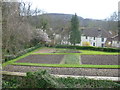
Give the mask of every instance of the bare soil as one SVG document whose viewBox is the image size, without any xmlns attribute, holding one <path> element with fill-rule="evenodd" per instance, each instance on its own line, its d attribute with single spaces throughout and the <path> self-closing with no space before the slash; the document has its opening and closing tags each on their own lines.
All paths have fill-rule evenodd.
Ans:
<svg viewBox="0 0 120 90">
<path fill-rule="evenodd" d="M 81 60 L 82 64 L 87 64 L 100 65 L 118 65 L 119 64 L 118 61 L 118 55 L 81 55 Z"/>
<path fill-rule="evenodd" d="M 82 53 L 80 51 L 74 50 L 58 50 L 54 48 L 43 48 L 33 53 Z"/>
<path fill-rule="evenodd" d="M 81 55 L 81 63 L 84 64 L 100 65 L 118 65 L 119 64 L 118 61 L 118 55 Z M 22 62 L 27 63 L 36 63 L 51 64 L 60 64 L 61 60 L 63 59 L 64 55 L 60 55 L 62 54 L 58 55 L 30 55 L 15 62 L 19 62 L 17 63 L 21 62 L 22 64 Z"/>
<path fill-rule="evenodd" d="M 23 63 L 37 63 L 50 64 L 59 64 L 60 63 L 64 56 L 65 55 L 30 55 L 17 61 L 15 62 L 20 63 L 18 62 Z"/>
<path fill-rule="evenodd" d="M 48 72 L 52 74 L 65 75 L 70 75 L 85 76 L 107 76 L 116 77 L 120 76 L 119 71 L 119 69 L 105 69 L 91 68 L 66 68 L 52 67 L 42 67 L 28 66 L 21 66 L 13 65 L 9 65 L 5 67 L 4 66 L 3 71 L 19 72 L 28 72 L 32 71 L 30 72 L 38 71 L 40 69 L 44 69 L 48 70 Z"/>
<path fill-rule="evenodd" d="M 39 50 L 33 53 L 51 53 L 56 51 L 56 49 L 52 48 L 43 48 Z"/>
</svg>

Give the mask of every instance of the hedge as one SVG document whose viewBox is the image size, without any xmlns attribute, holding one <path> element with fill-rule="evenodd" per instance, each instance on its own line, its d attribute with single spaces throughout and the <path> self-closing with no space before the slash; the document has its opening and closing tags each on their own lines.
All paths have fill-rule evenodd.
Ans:
<svg viewBox="0 0 120 90">
<path fill-rule="evenodd" d="M 65 45 L 56 45 L 55 48 L 67 48 L 72 49 L 85 50 L 90 50 L 99 51 L 112 52 L 120 52 L 120 49 L 118 48 L 110 48 L 104 47 L 100 47 L 86 46 L 79 46 Z"/>
<path fill-rule="evenodd" d="M 24 50 L 19 52 L 15 55 L 6 55 L 4 59 L 3 58 L 2 62 L 10 61 L 8 60 L 14 59 L 25 54 L 34 50 L 42 46 L 39 44 L 35 46 L 34 47 L 28 48 Z"/>
</svg>

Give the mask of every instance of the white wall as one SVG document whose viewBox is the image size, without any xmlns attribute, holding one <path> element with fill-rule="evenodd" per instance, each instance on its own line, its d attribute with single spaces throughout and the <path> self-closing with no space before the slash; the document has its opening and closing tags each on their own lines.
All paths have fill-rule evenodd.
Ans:
<svg viewBox="0 0 120 90">
<path fill-rule="evenodd" d="M 105 47 L 105 43 L 107 39 L 108 38 L 104 38 L 104 41 L 103 42 L 101 37 L 95 37 L 95 39 L 94 41 L 94 37 L 89 37 L 88 35 L 86 40 L 86 36 L 81 36 L 81 43 L 79 45 L 79 43 L 75 45 L 77 45 L 82 46 L 82 42 L 89 42 L 91 47 L 92 45 L 93 47 L 93 43 L 95 43 L 95 46 L 98 47 L 102 47 L 102 45 L 103 43 Z M 67 38 L 66 40 L 62 40 L 61 44 L 67 44 L 71 45 L 70 42 L 67 41 Z"/>
<path fill-rule="evenodd" d="M 86 36 L 81 36 L 81 44 L 80 44 L 82 47 L 82 42 L 89 42 L 91 45 L 92 47 L 94 42 L 95 44 L 95 46 L 100 47 L 102 47 L 102 44 L 106 44 L 105 43 L 107 39 L 108 38 L 104 38 L 104 40 L 103 42 L 101 37 L 95 37 L 95 39 L 94 41 L 94 37 L 90 37 L 88 36 L 86 40 Z"/>
<path fill-rule="evenodd" d="M 120 42 L 116 41 L 112 41 L 112 47 L 120 47 Z"/>
</svg>

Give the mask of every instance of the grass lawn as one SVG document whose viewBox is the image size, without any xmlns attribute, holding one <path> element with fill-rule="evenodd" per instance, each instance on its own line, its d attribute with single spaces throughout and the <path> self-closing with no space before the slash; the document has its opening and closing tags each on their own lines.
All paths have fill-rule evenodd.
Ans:
<svg viewBox="0 0 120 90">
<path fill-rule="evenodd" d="M 72 55 L 68 54 L 70 55 L 65 55 L 63 59 L 60 64 L 80 64 L 81 62 L 80 57 L 81 56 L 77 54 L 76 56 L 76 54 Z"/>
<path fill-rule="evenodd" d="M 11 65 L 15 65 L 28 66 L 40 66 L 53 67 L 67 67 L 80 68 L 109 68 L 112 69 L 110 68 L 116 69 L 120 68 L 120 65 L 87 65 L 83 64 L 85 65 L 71 64 L 47 64 L 33 63 L 11 63 Z"/>
<path fill-rule="evenodd" d="M 81 55 L 118 55 L 119 54 L 120 56 L 120 53 L 114 52 L 107 52 L 99 51 L 87 50 L 79 50 L 82 52 Z"/>
</svg>

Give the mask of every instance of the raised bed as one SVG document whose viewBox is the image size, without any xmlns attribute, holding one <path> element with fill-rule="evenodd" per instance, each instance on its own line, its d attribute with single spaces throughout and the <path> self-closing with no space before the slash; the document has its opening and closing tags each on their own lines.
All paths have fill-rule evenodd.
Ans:
<svg viewBox="0 0 120 90">
<path fill-rule="evenodd" d="M 76 50 L 68 50 L 70 49 L 66 50 L 67 49 L 63 50 L 65 49 L 59 49 L 53 52 L 54 53 L 82 53 L 80 51 Z"/>
<path fill-rule="evenodd" d="M 63 68 L 57 67 L 40 67 L 36 66 L 38 67 L 34 66 L 27 66 L 13 65 L 9 65 L 3 68 L 4 71 L 19 72 L 32 72 L 36 71 L 40 69 L 45 69 L 49 71 L 49 73 L 53 74 L 64 75 L 72 75 L 87 76 L 105 76 L 118 77 L 119 75 L 118 69 L 105 69 L 91 68 L 69 68 L 61 67 Z"/>
<path fill-rule="evenodd" d="M 51 53 L 56 51 L 56 49 L 52 48 L 43 48 L 34 52 L 34 53 L 38 54 L 36 53 Z"/>
<path fill-rule="evenodd" d="M 37 63 L 50 64 L 59 64 L 63 58 L 65 56 L 63 55 L 30 55 L 17 61 L 15 62 L 20 63 Z"/>
<path fill-rule="evenodd" d="M 81 55 L 80 57 L 81 63 L 79 64 L 83 64 L 98 65 L 118 65 L 119 64 L 118 61 L 118 55 Z M 60 64 L 61 60 L 62 61 L 64 57 L 65 56 L 61 54 L 59 55 L 48 55 L 44 54 L 46 55 L 42 55 L 38 54 L 40 55 L 30 55 L 15 62 L 20 63 L 36 63 L 51 64 Z"/>
<path fill-rule="evenodd" d="M 118 55 L 81 55 L 81 60 L 82 64 L 86 64 L 99 65 L 118 65 L 119 64 L 118 61 Z"/>
</svg>

